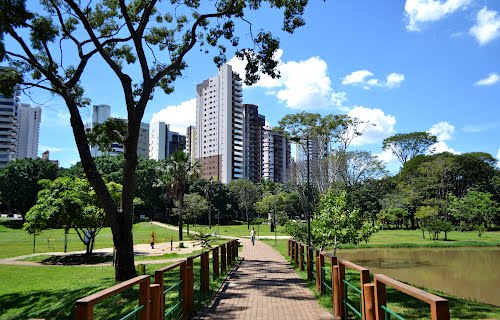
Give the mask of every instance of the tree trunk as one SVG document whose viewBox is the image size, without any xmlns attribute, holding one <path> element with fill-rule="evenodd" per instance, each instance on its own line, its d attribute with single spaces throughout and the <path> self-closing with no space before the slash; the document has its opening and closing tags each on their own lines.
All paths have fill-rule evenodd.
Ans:
<svg viewBox="0 0 500 320">
<path fill-rule="evenodd" d="M 246 214 L 247 224 L 247 228 L 249 231 L 250 224 L 249 223 L 248 208 L 245 209 Z"/>
<path fill-rule="evenodd" d="M 137 161 L 136 151 L 138 131 L 138 126 L 133 124 L 134 121 L 129 121 L 129 126 L 124 145 L 125 160 L 124 169 L 124 186 L 122 196 L 122 206 L 123 210 L 119 211 L 94 163 L 87 140 L 83 123 L 77 105 L 70 95 L 66 95 L 64 98 L 71 116 L 70 121 L 84 172 L 91 185 L 95 191 L 98 200 L 105 212 L 113 234 L 113 239 L 116 250 L 115 279 L 119 281 L 131 279 L 136 276 L 134 261 L 134 257 L 132 235 L 132 216 L 133 200 L 135 189 L 135 168 Z M 130 139 L 130 131 L 137 133 L 135 139 Z M 135 144 L 135 148 L 130 147 Z"/>
<path fill-rule="evenodd" d="M 184 196 L 183 194 L 179 196 L 179 211 L 178 209 L 179 215 L 179 247 L 183 248 L 184 246 L 182 240 L 183 242 L 183 204 L 184 206 L 183 200 Z"/>
</svg>

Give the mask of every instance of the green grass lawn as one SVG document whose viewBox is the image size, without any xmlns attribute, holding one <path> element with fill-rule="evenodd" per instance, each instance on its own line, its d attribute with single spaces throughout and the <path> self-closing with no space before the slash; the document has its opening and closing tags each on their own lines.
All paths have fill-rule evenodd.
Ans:
<svg viewBox="0 0 500 320">
<path fill-rule="evenodd" d="M 250 224 L 250 228 L 248 230 L 247 224 L 241 224 L 239 225 L 224 225 L 219 226 L 213 225 L 211 230 L 206 225 L 202 225 L 190 226 L 190 231 L 202 229 L 208 232 L 212 232 L 216 231 L 217 235 L 226 236 L 242 237 L 243 236 L 250 236 L 250 230 L 255 227 L 256 235 L 265 236 L 274 236 L 275 233 L 270 231 L 270 225 L 266 224 L 262 225 L 254 224 Z M 284 236 L 288 235 L 284 232 L 284 228 L 282 226 L 278 226 L 277 231 L 277 236 Z M 186 229 L 186 224 L 184 226 Z"/>
<path fill-rule="evenodd" d="M 432 293 L 448 299 L 450 308 L 450 314 L 452 319 L 500 319 L 500 308 L 496 306 L 458 298 L 453 296 L 438 292 L 430 291 Z M 429 319 L 429 309 L 428 305 L 404 294 L 390 288 L 387 289 L 387 299 L 389 308 L 396 312 L 406 319 Z M 313 292 L 321 305 L 330 312 L 332 311 L 332 300 L 329 294 L 320 295 L 316 289 L 315 281 L 306 283 Z M 276 247 L 273 240 L 262 240 L 276 249 L 288 260 L 287 245 L 287 240 L 278 240 Z M 355 273 L 347 272 L 346 279 L 356 285 L 359 285 L 359 276 Z M 298 271 L 298 266 L 295 270 L 304 280 L 308 279 L 305 271 Z M 382 238 L 378 241 L 388 241 L 392 235 L 385 236 L 382 234 Z M 351 300 L 356 298 L 350 296 Z M 463 239 L 467 240 L 467 236 Z"/>
<path fill-rule="evenodd" d="M 114 269 L 110 266 L 14 266 L 0 265 L 0 320 L 7 320 L 35 318 L 56 319 L 72 319 L 72 311 L 75 301 L 79 299 L 114 285 Z M 137 307 L 138 289 L 130 289 L 119 295 L 107 299 L 95 306 L 95 319 L 118 319 Z M 195 289 L 195 310 L 199 310 L 205 304 L 211 300 L 213 292 L 217 290 L 223 281 L 223 276 L 215 280 L 210 277 L 211 294 L 202 294 Z M 167 287 L 179 281 L 178 268 L 165 274 L 165 286 Z M 178 291 L 174 290 L 168 294 L 168 306 L 173 306 L 178 299 Z M 146 265 L 146 274 L 154 276 L 154 271 L 168 264 Z M 195 274 L 195 286 L 199 284 L 199 269 L 200 259 L 196 258 L 194 262 Z M 212 269 L 212 261 L 208 264 Z M 154 282 L 154 278 L 152 277 L 150 282 Z"/>
<path fill-rule="evenodd" d="M 5 225 L 5 221 L 0 221 L 0 258 L 4 258 L 30 254 L 33 253 L 33 236 L 21 229 L 10 228 Z M 170 241 L 170 237 L 173 236 L 174 241 L 178 241 L 178 232 L 176 231 L 157 226 L 148 222 L 143 222 L 134 224 L 133 229 L 134 244 L 149 243 L 151 232 L 155 232 L 157 242 L 165 242 Z M 50 229 L 42 232 L 36 239 L 36 253 L 51 252 L 62 252 L 64 249 L 64 233 L 63 229 Z M 110 228 L 103 228 L 97 236 L 94 249 L 113 247 L 112 236 Z M 85 250 L 85 247 L 74 230 L 70 230 L 68 237 L 68 251 L 74 251 Z"/>
</svg>

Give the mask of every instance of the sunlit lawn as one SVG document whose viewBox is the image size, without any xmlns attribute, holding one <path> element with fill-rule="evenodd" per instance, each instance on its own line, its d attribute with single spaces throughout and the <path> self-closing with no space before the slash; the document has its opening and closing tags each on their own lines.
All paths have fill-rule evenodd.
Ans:
<svg viewBox="0 0 500 320">
<path fill-rule="evenodd" d="M 210 230 L 207 225 L 195 225 L 190 226 L 190 231 L 193 231 L 201 229 L 212 233 L 215 231 L 217 235 L 228 236 L 240 237 L 245 236 L 250 236 L 250 231 L 255 227 L 256 235 L 265 236 L 274 236 L 275 233 L 271 231 L 269 224 L 253 224 L 251 223 L 248 229 L 246 222 L 245 224 L 235 225 L 220 225 L 222 226 L 213 225 Z M 284 231 L 282 226 L 278 226 L 277 231 L 277 236 L 285 236 L 287 235 Z"/>
<path fill-rule="evenodd" d="M 33 253 L 33 236 L 21 229 L 9 228 L 0 223 L 0 258 L 5 258 L 29 254 Z M 149 243 L 151 232 L 155 232 L 157 242 L 169 241 L 172 235 L 174 241 L 178 241 L 178 232 L 176 231 L 157 226 L 148 222 L 134 224 L 133 229 L 134 244 Z M 36 253 L 49 252 L 62 252 L 64 249 L 64 233 L 63 229 L 50 229 L 44 231 L 36 237 Z M 113 247 L 112 236 L 110 228 L 103 228 L 97 236 L 94 249 Z M 85 250 L 85 247 L 74 230 L 72 228 L 68 235 L 68 251 L 74 251 Z"/>
</svg>

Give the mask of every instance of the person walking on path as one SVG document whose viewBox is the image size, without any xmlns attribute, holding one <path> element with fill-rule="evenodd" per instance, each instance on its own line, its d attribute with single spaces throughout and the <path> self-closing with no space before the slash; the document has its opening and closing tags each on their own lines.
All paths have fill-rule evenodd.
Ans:
<svg viewBox="0 0 500 320">
<path fill-rule="evenodd" d="M 153 231 L 151 234 L 150 244 L 152 249 L 154 249 L 155 239 L 155 235 Z"/>
<path fill-rule="evenodd" d="M 250 233 L 252 244 L 253 245 L 255 245 L 255 231 L 253 227 Z"/>
</svg>

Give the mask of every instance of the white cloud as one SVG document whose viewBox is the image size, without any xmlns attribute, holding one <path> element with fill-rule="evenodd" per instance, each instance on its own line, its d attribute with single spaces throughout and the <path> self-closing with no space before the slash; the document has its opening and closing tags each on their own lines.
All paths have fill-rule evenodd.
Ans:
<svg viewBox="0 0 500 320">
<path fill-rule="evenodd" d="M 347 101 L 347 97 L 345 92 L 332 92 L 331 96 L 331 100 L 332 104 L 338 108 L 342 111 L 346 112 L 350 110 L 350 108 L 344 105 L 344 101 L 345 103 Z"/>
<path fill-rule="evenodd" d="M 446 141 L 451 140 L 456 127 L 445 121 L 443 121 L 433 125 L 428 131 L 430 133 L 437 137 L 438 142 L 431 146 L 430 149 L 431 151 L 432 149 L 434 154 L 445 152 L 451 152 L 449 153 L 459 154 L 459 152 L 452 148 L 448 146 Z"/>
<path fill-rule="evenodd" d="M 446 141 L 451 139 L 454 132 L 455 128 L 454 126 L 445 121 L 443 121 L 433 125 L 429 130 L 428 132 L 436 136 L 439 142 L 440 141 Z"/>
<path fill-rule="evenodd" d="M 345 76 L 342 82 L 342 84 L 346 85 L 351 84 L 359 84 L 364 83 L 366 82 L 366 78 L 373 76 L 373 73 L 367 70 L 357 70 L 359 71 L 355 71 L 350 74 Z"/>
<path fill-rule="evenodd" d="M 494 73 L 490 73 L 487 77 L 479 80 L 475 83 L 475 85 L 480 86 L 490 86 L 495 84 L 500 80 L 500 76 L 498 74 Z"/>
<path fill-rule="evenodd" d="M 188 126 L 196 125 L 196 99 L 192 99 L 175 106 L 168 106 L 153 115 L 150 123 L 160 122 L 160 121 L 170 125 L 170 130 L 177 132 L 181 134 L 185 134 Z"/>
<path fill-rule="evenodd" d="M 390 73 L 386 78 L 386 86 L 390 88 L 394 87 L 398 87 L 405 79 L 405 78 L 404 74 L 394 73 Z"/>
<path fill-rule="evenodd" d="M 497 166 L 500 167 L 500 147 L 497 153 Z"/>
<path fill-rule="evenodd" d="M 269 76 L 261 74 L 261 79 L 252 87 L 262 87 L 268 89 L 273 89 L 266 92 L 267 95 L 274 95 L 289 108 L 302 110 L 307 109 L 320 109 L 328 106 L 332 104 L 332 96 L 333 92 L 330 79 L 327 75 L 327 63 L 319 57 L 312 57 L 306 60 L 283 62 L 281 59 L 283 52 L 280 48 L 275 54 L 275 58 L 279 61 L 277 68 L 280 73 L 280 78 L 273 79 Z M 233 71 L 237 72 L 244 80 L 246 62 L 234 57 L 227 62 L 233 67 Z"/>
<path fill-rule="evenodd" d="M 386 163 L 386 169 L 387 169 L 392 173 L 396 174 L 399 170 L 401 167 L 401 163 L 397 157 L 389 150 L 382 150 L 382 152 L 373 154 L 375 156 L 380 160 Z"/>
<path fill-rule="evenodd" d="M 368 90 L 374 87 L 382 87 L 391 88 L 398 87 L 405 79 L 404 74 L 397 73 L 393 72 L 386 76 L 386 80 L 385 82 L 373 77 L 374 75 L 371 71 L 367 70 L 359 70 L 353 72 L 350 74 L 345 76 L 342 81 L 342 84 L 347 85 L 351 85 L 360 86 L 367 90 Z"/>
<path fill-rule="evenodd" d="M 69 163 L 71 166 L 75 165 L 79 162 L 76 160 L 71 160 Z"/>
<path fill-rule="evenodd" d="M 480 45 L 484 45 L 490 42 L 496 38 L 500 36 L 500 16 L 497 12 L 493 10 L 489 10 L 485 7 L 478 12 L 475 25 L 470 28 L 469 33 L 476 38 Z"/>
<path fill-rule="evenodd" d="M 470 0 L 446 0 L 443 2 L 439 0 L 407 0 L 405 4 L 405 14 L 408 20 L 408 23 L 406 27 L 408 31 L 420 31 L 420 24 L 427 22 L 431 22 L 440 20 L 449 15 L 450 15 L 459 9 L 464 8 L 472 1 Z"/>
<path fill-rule="evenodd" d="M 395 117 L 391 115 L 387 115 L 380 109 L 376 108 L 374 109 L 366 108 L 362 106 L 354 106 L 354 108 L 347 113 L 349 116 L 357 118 L 367 123 L 362 124 L 358 130 L 363 131 L 362 135 L 355 138 L 352 142 L 352 146 L 360 146 L 368 144 L 381 143 L 386 138 L 393 134 L 396 121 Z"/>
</svg>

